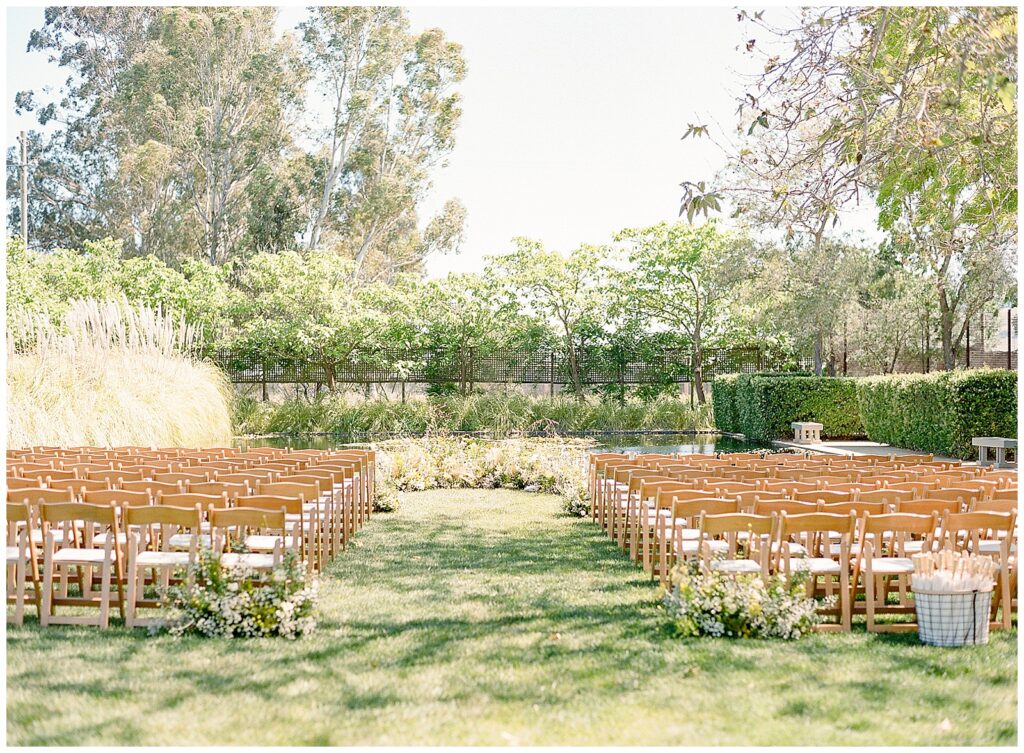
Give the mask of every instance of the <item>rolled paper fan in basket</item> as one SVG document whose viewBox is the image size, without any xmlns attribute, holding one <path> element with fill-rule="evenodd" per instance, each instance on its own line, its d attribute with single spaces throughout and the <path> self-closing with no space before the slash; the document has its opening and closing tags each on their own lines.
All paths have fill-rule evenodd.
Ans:
<svg viewBox="0 0 1024 753">
<path fill-rule="evenodd" d="M 930 645 L 949 647 L 987 643 L 992 594 L 997 566 L 991 557 L 958 553 L 948 549 L 938 552 L 923 552 L 913 556 L 914 572 L 911 585 L 914 595 L 920 641 Z"/>
</svg>

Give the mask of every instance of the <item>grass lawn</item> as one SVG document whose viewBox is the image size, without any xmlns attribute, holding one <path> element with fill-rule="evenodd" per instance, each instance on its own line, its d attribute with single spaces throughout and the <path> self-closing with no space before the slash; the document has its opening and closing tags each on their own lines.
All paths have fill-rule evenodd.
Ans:
<svg viewBox="0 0 1024 753">
<path fill-rule="evenodd" d="M 376 516 L 323 578 L 321 628 L 311 639 L 297 642 L 178 639 L 116 629 L 9 627 L 7 638 L 7 726 L 9 745 L 144 744 L 705 744 L 1012 745 L 1016 740 L 1016 633 L 993 633 L 990 646 L 952 650 L 921 647 L 914 636 L 867 636 L 856 623 L 853 635 L 822 634 L 794 643 L 673 639 L 658 606 L 655 589 L 590 522 L 559 516 L 557 498 L 512 491 L 464 491 L 407 494 L 399 513 Z"/>
</svg>

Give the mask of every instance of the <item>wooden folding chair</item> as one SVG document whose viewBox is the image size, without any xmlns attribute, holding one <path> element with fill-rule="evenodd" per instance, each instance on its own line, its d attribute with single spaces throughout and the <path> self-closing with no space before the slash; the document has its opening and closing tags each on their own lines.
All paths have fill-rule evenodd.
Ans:
<svg viewBox="0 0 1024 753">
<path fill-rule="evenodd" d="M 137 618 L 136 613 L 139 608 L 160 608 L 162 600 L 148 600 L 144 598 L 145 576 L 147 570 L 152 572 L 151 582 L 155 585 L 159 582 L 164 589 L 168 587 L 174 570 L 188 567 L 196 561 L 201 525 L 201 509 L 198 504 L 193 508 L 163 506 L 125 507 L 123 514 L 125 528 L 136 533 L 129 534 L 127 549 L 127 601 L 125 611 L 125 623 L 128 628 L 160 624 L 164 621 L 159 618 Z M 171 546 L 171 538 L 188 538 L 187 552 Z"/>
<path fill-rule="evenodd" d="M 109 611 L 115 587 L 118 610 L 124 617 L 124 602 L 122 588 L 123 575 L 120 548 L 115 544 L 118 533 L 118 517 L 114 506 L 79 503 L 52 503 L 40 506 L 44 540 L 43 555 L 43 588 L 40 620 L 42 625 L 57 624 L 95 625 L 105 629 L 109 623 Z M 52 588 L 56 570 L 72 567 L 80 569 L 78 581 L 81 592 L 79 597 L 55 596 Z M 97 617 L 57 615 L 54 608 L 59 605 L 78 606 L 97 606 L 99 610 Z M 93 524 L 104 527 L 109 534 L 103 548 L 94 548 L 92 540 Z M 53 526 L 66 525 L 62 548 L 57 549 Z M 92 569 L 100 568 L 100 591 L 98 599 L 94 599 Z M 75 535 L 76 523 L 81 524 L 82 541 Z"/>
<path fill-rule="evenodd" d="M 1019 489 L 1015 486 L 1001 489 L 994 491 L 990 498 L 994 500 L 1001 500 L 1017 502 L 1020 496 Z"/>
<path fill-rule="evenodd" d="M 122 481 L 119 488 L 126 491 L 141 492 L 148 494 L 151 498 L 155 499 L 158 494 L 175 494 L 182 493 L 183 489 L 181 484 L 176 482 L 162 482 L 145 479 L 141 481 Z"/>
<path fill-rule="evenodd" d="M 22 478 L 9 475 L 6 478 L 6 484 L 8 491 L 17 489 L 28 488 L 45 488 L 45 480 L 33 478 Z"/>
<path fill-rule="evenodd" d="M 330 477 L 310 476 L 289 477 L 285 476 L 275 483 L 257 484 L 255 494 L 263 497 L 295 499 L 303 512 L 303 537 L 308 536 L 307 562 L 318 570 L 322 570 L 325 561 L 324 508 L 329 505 L 328 514 L 333 516 L 333 482 Z M 290 505 L 286 511 L 290 516 L 295 514 Z"/>
<path fill-rule="evenodd" d="M 112 485 L 116 485 L 126 481 L 139 481 L 144 479 L 142 472 L 136 471 L 132 472 L 119 469 L 117 470 L 110 470 L 88 471 L 85 477 L 89 480 L 100 480 L 109 482 Z"/>
<path fill-rule="evenodd" d="M 779 514 L 777 533 L 776 571 L 789 576 L 805 576 L 807 596 L 813 598 L 820 592 L 827 596 L 838 596 L 839 608 L 828 607 L 820 608 L 818 613 L 836 615 L 839 620 L 838 624 L 819 624 L 816 629 L 849 631 L 851 627 L 850 549 L 856 524 L 855 514 L 814 513 L 789 515 L 784 511 Z M 836 539 L 838 544 L 837 556 L 832 554 L 836 549 Z M 819 589 L 819 578 L 823 581 Z"/>
<path fill-rule="evenodd" d="M 597 509 L 597 521 L 610 536 L 610 502 L 615 495 L 618 482 L 615 479 L 615 474 L 618 469 L 625 468 L 644 470 L 643 466 L 638 465 L 630 459 L 611 459 L 597 461 L 596 465 L 597 479 L 594 504 Z"/>
<path fill-rule="evenodd" d="M 856 499 L 863 502 L 880 502 L 890 505 L 895 505 L 902 501 L 908 501 L 915 498 L 914 492 L 910 490 L 894 490 L 890 488 L 885 487 L 876 490 L 858 493 Z"/>
<path fill-rule="evenodd" d="M 1016 513 L 1011 511 L 1007 513 L 991 512 L 946 513 L 941 522 L 940 546 L 949 547 L 957 551 L 992 557 L 997 563 L 997 598 L 993 599 L 991 627 L 1009 630 L 1011 626 L 1012 597 L 1015 590 L 1011 588 L 1016 557 Z M 995 622 L 995 616 L 1001 605 L 1002 622 Z"/>
<path fill-rule="evenodd" d="M 697 557 L 699 553 L 699 530 L 697 523 L 701 514 L 725 514 L 738 512 L 738 505 L 734 500 L 710 497 L 685 500 L 674 498 L 670 515 L 659 518 L 659 550 L 658 554 L 659 570 L 662 585 L 668 585 L 670 571 L 681 558 L 685 560 Z M 724 543 L 712 544 L 712 548 L 719 546 L 724 550 Z"/>
<path fill-rule="evenodd" d="M 285 507 L 275 511 L 269 510 L 237 507 L 225 509 L 212 509 L 209 514 L 214 543 L 213 550 L 220 558 L 222 564 L 227 567 L 239 567 L 253 571 L 269 571 L 281 564 L 284 549 L 283 542 L 288 530 Z M 238 547 L 244 549 L 246 540 L 251 536 L 280 536 L 271 553 L 259 552 L 235 551 Z"/>
<path fill-rule="evenodd" d="M 284 511 L 287 531 L 281 534 L 252 534 L 247 536 L 244 541 L 246 548 L 253 552 L 273 552 L 279 547 L 281 551 L 294 550 L 309 572 L 313 572 L 315 552 L 311 550 L 316 537 L 312 519 L 307 516 L 306 505 L 300 497 L 294 497 L 263 495 L 253 495 L 237 499 L 238 507 L 271 511 Z"/>
<path fill-rule="evenodd" d="M 774 539 L 774 518 L 770 516 L 759 516 L 743 513 L 709 515 L 703 512 L 699 519 L 698 551 L 703 568 L 707 571 L 717 571 L 733 575 L 744 574 L 758 575 L 767 581 L 769 575 L 771 543 Z M 726 542 L 726 547 L 716 546 L 711 543 L 720 540 Z"/>
<path fill-rule="evenodd" d="M 797 492 L 792 495 L 793 499 L 798 501 L 828 504 L 832 504 L 852 501 L 854 496 L 854 492 L 841 492 L 822 489 L 810 492 Z"/>
<path fill-rule="evenodd" d="M 852 586 L 855 592 L 861 575 L 863 579 L 867 625 L 868 632 L 904 632 L 918 629 L 916 623 L 876 624 L 876 614 L 884 612 L 897 613 L 910 613 L 915 609 L 908 599 L 909 578 L 915 569 L 906 545 L 911 536 L 923 541 L 916 549 L 928 551 L 932 549 L 936 526 L 935 514 L 922 515 L 903 513 L 889 513 L 875 516 L 866 515 L 861 518 L 859 538 L 861 546 L 860 556 L 855 558 L 854 575 Z M 899 589 L 899 602 L 895 607 L 887 604 L 890 581 L 897 578 Z"/>
<path fill-rule="evenodd" d="M 230 503 L 239 497 L 246 496 L 252 493 L 252 488 L 246 483 L 237 483 L 221 481 L 212 481 L 214 482 L 196 483 L 189 483 L 187 493 L 218 496 L 226 495 Z"/>
<path fill-rule="evenodd" d="M 974 503 L 969 512 L 981 512 L 1016 513 L 1019 504 L 1017 499 L 986 499 L 980 500 Z M 957 512 L 951 509 L 946 512 Z"/>
<path fill-rule="evenodd" d="M 29 504 L 7 502 L 7 522 L 6 565 L 7 572 L 6 603 L 15 605 L 13 615 L 8 615 L 7 621 L 19 625 L 23 624 L 27 581 L 31 578 L 35 608 L 40 616 L 40 593 L 35 542 L 32 533 L 34 523 Z"/>
</svg>

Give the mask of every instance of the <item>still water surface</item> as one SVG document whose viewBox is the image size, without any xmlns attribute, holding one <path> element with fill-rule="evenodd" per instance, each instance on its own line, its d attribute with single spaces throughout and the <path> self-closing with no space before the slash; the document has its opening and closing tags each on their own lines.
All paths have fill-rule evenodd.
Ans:
<svg viewBox="0 0 1024 753">
<path fill-rule="evenodd" d="M 717 434 L 660 434 L 656 435 L 606 434 L 589 437 L 597 443 L 593 449 L 611 452 L 666 453 L 704 453 L 709 454 L 719 451 L 733 452 L 767 448 L 769 444 L 745 441 Z M 343 444 L 374 441 L 374 438 L 355 438 L 333 435 L 329 436 L 301 435 L 300 436 L 252 438 L 238 437 L 235 444 L 253 447 L 285 447 L 295 449 L 331 449 Z"/>
</svg>

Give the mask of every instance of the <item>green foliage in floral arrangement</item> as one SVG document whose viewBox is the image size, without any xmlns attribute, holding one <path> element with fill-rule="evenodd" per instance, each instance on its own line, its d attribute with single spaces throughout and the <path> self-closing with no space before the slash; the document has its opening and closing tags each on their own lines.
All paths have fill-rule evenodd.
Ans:
<svg viewBox="0 0 1024 753">
<path fill-rule="evenodd" d="M 233 638 L 278 636 L 294 639 L 312 634 L 316 626 L 317 582 L 307 578 L 305 569 L 294 550 L 285 552 L 281 564 L 272 571 L 268 581 L 257 583 L 258 574 L 243 567 L 226 566 L 208 548 L 204 548 L 180 584 L 170 588 L 168 594 L 172 607 L 178 614 L 168 625 L 169 632 L 175 635 L 192 635 Z"/>
<path fill-rule="evenodd" d="M 520 489 L 560 495 L 563 500 L 563 509 L 568 515 L 585 516 L 589 511 L 586 490 L 585 453 L 593 443 L 585 440 L 522 439 L 488 440 L 474 438 L 434 436 L 421 439 L 405 439 L 376 443 L 378 476 L 375 508 L 382 511 L 397 509 L 403 492 L 451 488 L 497 488 Z"/>
<path fill-rule="evenodd" d="M 702 637 L 771 638 L 795 640 L 809 633 L 820 621 L 815 600 L 806 597 L 802 579 L 772 576 L 766 581 L 756 575 L 728 575 L 715 571 L 705 571 L 699 562 L 689 562 L 675 568 L 671 575 L 671 589 L 664 595 L 663 604 L 681 637 Z"/>
</svg>

